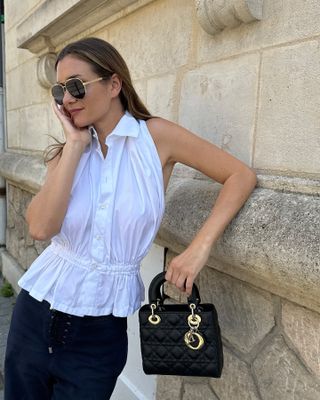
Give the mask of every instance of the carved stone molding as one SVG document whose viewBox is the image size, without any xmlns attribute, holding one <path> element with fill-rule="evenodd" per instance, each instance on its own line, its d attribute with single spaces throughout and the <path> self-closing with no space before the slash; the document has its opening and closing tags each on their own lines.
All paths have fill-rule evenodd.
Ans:
<svg viewBox="0 0 320 400">
<path fill-rule="evenodd" d="M 213 35 L 226 28 L 233 28 L 238 26 L 242 23 L 248 23 L 253 21 L 262 19 L 263 4 L 263 0 L 195 0 L 195 4 L 198 18 L 201 26 L 209 34 Z"/>
<path fill-rule="evenodd" d="M 99 24 L 105 25 L 134 11 L 150 3 L 155 0 L 53 0 L 44 0 L 40 5 L 17 26 L 17 44 L 18 48 L 27 49 L 33 53 L 40 55 L 53 52 L 62 43 L 80 34 L 86 30 L 94 27 L 98 29 Z"/>
<path fill-rule="evenodd" d="M 45 88 L 50 88 L 55 82 L 55 64 L 57 56 L 55 53 L 50 53 L 42 55 L 39 59 L 37 69 L 37 73 L 38 79 L 41 85 Z"/>
</svg>

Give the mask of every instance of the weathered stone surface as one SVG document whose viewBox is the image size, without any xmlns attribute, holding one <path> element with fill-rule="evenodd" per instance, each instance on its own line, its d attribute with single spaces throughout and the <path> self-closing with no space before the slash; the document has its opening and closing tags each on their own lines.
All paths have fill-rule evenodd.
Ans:
<svg viewBox="0 0 320 400">
<path fill-rule="evenodd" d="M 246 284 L 206 267 L 201 273 L 200 278 L 201 291 L 203 294 L 203 301 L 213 302 L 217 308 L 222 335 L 239 350 L 244 352 L 248 352 L 263 339 L 275 324 L 272 299 L 270 295 L 266 292 L 259 291 L 251 287 Z"/>
<path fill-rule="evenodd" d="M 12 27 L 11 29 L 6 31 L 5 50 L 6 60 L 6 64 L 8 67 L 8 71 L 10 71 L 27 61 L 34 57 L 32 53 L 27 50 L 23 49 L 17 49 L 17 32 L 16 27 Z M 5 26 L 7 25 L 8 19 L 7 17 L 6 20 Z M 12 0 L 8 2 L 12 4 Z"/>
<path fill-rule="evenodd" d="M 320 31 L 318 20 L 320 9 L 320 5 L 317 0 L 299 1 L 286 1 L 270 0 L 263 3 L 263 16 L 262 20 L 245 25 L 245 24 L 231 30 L 227 29 L 220 33 L 213 36 L 206 33 L 199 24 L 198 29 L 198 41 L 197 45 L 198 51 L 198 62 L 210 62 L 214 60 L 218 60 L 253 51 L 263 51 L 265 47 L 275 46 L 318 35 Z"/>
<path fill-rule="evenodd" d="M 8 110 L 7 113 L 7 131 L 11 133 L 8 135 L 7 144 L 8 148 L 19 148 L 20 144 L 20 125 L 21 127 L 20 120 L 20 111 L 19 109 L 17 110 Z"/>
<path fill-rule="evenodd" d="M 26 188 L 32 192 L 36 193 L 44 182 L 46 171 L 42 156 L 33 156 L 15 153 L 6 152 L 0 154 L 0 174 L 9 180 L 13 181 L 21 187 Z M 24 205 L 25 207 L 30 198 L 30 193 L 26 198 Z M 13 197 L 8 200 L 14 202 Z"/>
<path fill-rule="evenodd" d="M 187 64 L 191 44 L 192 30 L 192 18 L 194 10 L 193 1 L 178 0 L 172 1 L 160 1 L 154 2 L 143 8 L 143 12 L 139 12 L 128 15 L 125 19 L 118 20 L 116 24 L 108 25 L 109 40 L 115 45 L 129 65 L 134 80 L 142 78 L 148 78 L 157 74 L 170 73 L 177 68 Z M 146 31 L 146 23 L 149 28 Z"/>
<path fill-rule="evenodd" d="M 7 248 L 10 254 L 16 261 L 22 269 L 26 270 L 35 259 L 44 249 L 48 244 L 48 242 L 42 242 L 34 241 L 30 236 L 28 230 L 28 226 L 24 217 L 27 205 L 31 199 L 31 194 L 28 192 L 10 184 L 8 186 L 8 214 L 10 217 L 8 221 L 11 223 L 7 225 L 7 238 L 6 242 Z"/>
<path fill-rule="evenodd" d="M 23 262 L 22 267 L 25 267 L 27 270 L 33 262 L 38 256 L 38 252 L 36 250 L 33 246 L 28 246 L 23 250 L 22 261 Z"/>
<path fill-rule="evenodd" d="M 319 161 L 316 149 L 320 149 L 317 111 L 320 106 L 320 100 L 318 94 L 320 90 L 320 51 L 317 40 L 303 43 L 297 45 L 274 49 L 265 52 L 262 59 L 261 84 L 261 94 L 259 115 L 257 125 L 257 132 L 254 162 L 254 167 L 261 169 L 286 170 L 309 173 L 319 173 Z"/>
<path fill-rule="evenodd" d="M 173 110 L 175 98 L 175 90 L 176 76 L 173 74 L 167 74 L 161 77 L 149 79 L 147 83 L 147 105 L 152 115 L 159 116 L 166 118 L 170 120 L 174 120 L 174 110 Z"/>
<path fill-rule="evenodd" d="M 19 279 L 20 279 L 24 272 L 24 271 L 21 267 L 17 262 L 16 259 L 11 256 L 8 251 L 2 251 L 1 254 L 2 271 L 3 277 L 4 275 L 6 279 L 12 286 L 16 293 L 17 293 L 21 290 L 17 283 Z"/>
<path fill-rule="evenodd" d="M 262 18 L 263 0 L 231 0 L 222 2 L 214 2 L 210 0 L 195 0 L 198 19 L 201 25 L 206 32 L 213 35 L 226 28 L 233 28 L 238 26 L 242 23 L 248 23 Z"/>
<path fill-rule="evenodd" d="M 48 101 L 48 90 L 41 87 L 37 77 L 37 58 L 35 57 L 25 63 L 7 73 L 7 89 L 6 93 L 7 97 L 7 106 L 8 110 L 18 109 L 16 108 L 22 109 L 22 107 L 30 106 L 34 104 L 45 103 Z M 43 127 L 46 120 L 46 113 L 42 117 L 41 126 Z M 33 121 L 22 121 L 25 127 Z M 20 78 L 24 76 L 24 79 Z"/>
<path fill-rule="evenodd" d="M 28 129 L 21 131 L 20 146 L 25 149 L 43 151 L 47 147 L 48 143 L 48 109 L 47 104 L 42 104 L 38 105 L 22 108 L 20 116 L 21 120 L 23 126 L 28 126 Z"/>
<path fill-rule="evenodd" d="M 13 2 L 9 0 L 5 1 L 6 22 L 5 27 L 6 25 L 6 29 L 10 29 L 13 25 L 17 24 L 31 9 L 41 2 L 41 0 L 25 0 L 22 4 L 21 2 L 21 6 L 17 8 Z"/>
<path fill-rule="evenodd" d="M 284 192 L 298 193 L 312 195 L 320 196 L 320 181 L 315 175 L 313 178 L 309 177 L 308 178 L 283 176 L 279 174 L 277 175 L 257 174 L 258 181 L 256 186 L 263 188 L 276 190 Z"/>
<path fill-rule="evenodd" d="M 277 399 L 286 400 L 318 400 L 320 397 L 320 386 L 313 378 L 310 374 L 301 364 L 296 356 L 286 345 L 282 338 L 278 337 L 267 346 L 264 349 L 258 356 L 253 365 L 253 370 L 256 377 L 263 400 L 273 400 Z"/>
<path fill-rule="evenodd" d="M 208 385 L 208 384 L 204 385 L 204 384 L 185 383 L 184 386 L 182 400 L 219 400 L 214 394 Z"/>
<path fill-rule="evenodd" d="M 244 362 L 240 360 L 235 356 L 224 346 L 224 366 L 222 375 L 220 379 L 211 379 L 210 382 L 211 387 L 218 396 L 220 400 L 261 400 L 258 394 L 250 371 L 250 367 Z"/>
<path fill-rule="evenodd" d="M 181 400 L 182 386 L 183 381 L 181 377 L 175 376 L 158 376 L 157 379 L 157 398 L 163 400 Z"/>
<path fill-rule="evenodd" d="M 137 80 L 133 82 L 133 85 L 139 97 L 146 106 L 147 106 L 147 83 L 146 81 L 142 79 L 143 80 Z"/>
<path fill-rule="evenodd" d="M 319 314 L 298 306 L 292 303 L 284 302 L 282 308 L 282 322 L 285 332 L 293 343 L 302 357 L 308 367 L 320 378 L 320 316 Z"/>
<path fill-rule="evenodd" d="M 208 261 L 208 265 L 267 290 L 293 301 L 298 302 L 317 311 L 320 310 L 320 294 L 319 290 L 320 274 L 319 256 L 320 240 L 320 232 L 318 228 L 320 221 L 320 198 L 316 196 L 309 196 L 300 194 L 286 193 L 265 189 L 256 189 L 212 249 L 211 256 Z M 175 252 L 180 252 L 185 246 L 189 244 L 209 213 L 221 187 L 208 182 L 192 179 L 173 180 L 167 190 L 166 201 L 166 212 L 158 236 L 158 243 L 168 246 Z"/>
<path fill-rule="evenodd" d="M 251 165 L 251 150 L 252 146 L 258 77 L 259 57 L 255 55 L 247 55 L 240 58 L 229 60 L 214 64 L 205 65 L 186 73 L 183 80 L 182 85 L 179 112 L 179 123 L 185 127 L 211 141 L 223 149 L 230 152 L 247 163 Z"/>
</svg>

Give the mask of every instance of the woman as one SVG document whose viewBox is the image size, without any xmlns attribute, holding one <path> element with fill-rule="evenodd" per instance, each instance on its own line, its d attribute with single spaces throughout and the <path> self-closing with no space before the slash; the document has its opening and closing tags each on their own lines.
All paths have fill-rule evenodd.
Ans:
<svg viewBox="0 0 320 400">
<path fill-rule="evenodd" d="M 8 340 L 5 370 L 5 400 L 30 399 L 34 400 L 109 399 L 117 379 L 125 364 L 127 352 L 126 317 L 139 308 L 144 292 L 138 266 L 150 247 L 160 225 L 164 209 L 164 192 L 176 161 L 195 168 L 223 185 L 210 215 L 185 251 L 172 260 L 165 278 L 181 290 L 190 293 L 194 279 L 206 263 L 212 246 L 247 199 L 256 184 L 255 173 L 240 161 L 180 126 L 160 118 L 153 118 L 139 99 L 132 85 L 128 68 L 120 55 L 111 45 L 100 39 L 88 38 L 68 45 L 58 55 L 56 66 L 57 83 L 51 90 L 55 101 L 53 108 L 63 127 L 66 139 L 65 144 L 54 147 L 47 157 L 48 172 L 44 185 L 29 205 L 26 216 L 31 236 L 39 241 L 51 239 L 51 244 L 35 261 L 18 283 L 22 288 L 17 300 Z"/>
</svg>

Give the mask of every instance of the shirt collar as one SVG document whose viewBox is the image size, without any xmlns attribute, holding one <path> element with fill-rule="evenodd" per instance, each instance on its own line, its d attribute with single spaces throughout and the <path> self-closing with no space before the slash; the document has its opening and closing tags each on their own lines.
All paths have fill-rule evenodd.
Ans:
<svg viewBox="0 0 320 400">
<path fill-rule="evenodd" d="M 124 115 L 121 118 L 118 123 L 113 130 L 106 138 L 105 144 L 106 143 L 107 145 L 107 141 L 109 141 L 111 137 L 117 136 L 124 137 L 138 137 L 139 131 L 139 123 L 127 110 Z M 97 140 L 98 140 L 98 136 L 96 131 L 94 127 L 90 126 L 89 128 L 91 132 L 93 137 Z"/>
</svg>

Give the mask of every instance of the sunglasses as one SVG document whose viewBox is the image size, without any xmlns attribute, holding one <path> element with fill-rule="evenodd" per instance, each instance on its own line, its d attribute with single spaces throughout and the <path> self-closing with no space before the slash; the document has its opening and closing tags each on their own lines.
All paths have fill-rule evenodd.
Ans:
<svg viewBox="0 0 320 400">
<path fill-rule="evenodd" d="M 83 82 L 80 78 L 71 78 L 67 80 L 64 84 L 60 83 L 54 84 L 51 89 L 51 93 L 56 103 L 63 106 L 63 101 L 64 95 L 66 91 L 73 97 L 77 99 L 83 99 L 86 93 L 86 86 L 89 84 L 100 81 L 106 79 L 106 77 L 100 77 L 93 80 L 87 82 Z"/>
</svg>

